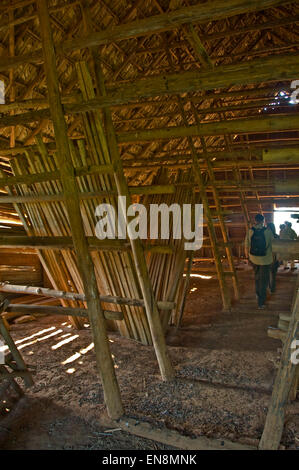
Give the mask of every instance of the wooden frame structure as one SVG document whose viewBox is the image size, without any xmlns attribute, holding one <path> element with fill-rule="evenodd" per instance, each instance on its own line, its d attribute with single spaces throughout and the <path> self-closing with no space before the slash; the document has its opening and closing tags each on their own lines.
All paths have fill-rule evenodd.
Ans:
<svg viewBox="0 0 299 470">
<path fill-rule="evenodd" d="M 296 106 L 280 102 L 291 94 L 290 83 L 299 77 L 298 46 L 291 28 L 298 20 L 295 3 L 282 0 L 219 0 L 203 3 L 184 1 L 172 2 L 166 7 L 162 0 L 152 0 L 144 12 L 140 0 L 125 8 L 122 2 L 111 4 L 81 0 L 67 2 L 40 0 L 4 1 L 0 6 L 0 45 L 7 53 L 0 56 L 0 79 L 5 81 L 9 100 L 0 105 L 0 217 L 7 220 L 7 227 L 20 220 L 26 232 L 14 229 L 11 236 L 0 232 L 0 246 L 35 247 L 53 285 L 51 294 L 62 300 L 64 311 L 73 317 L 73 323 L 80 328 L 80 317 L 88 314 L 93 332 L 97 362 L 109 415 L 118 419 L 124 412 L 107 337 L 107 319 L 122 323 L 127 317 L 134 335 L 146 343 L 153 343 L 163 380 L 171 380 L 174 374 L 165 343 L 165 331 L 176 301 L 183 309 L 187 283 L 179 299 L 177 291 L 185 260 L 189 259 L 188 276 L 192 266 L 192 254 L 179 252 L 172 245 L 143 245 L 140 240 L 98 241 L 86 228 L 91 222 L 90 213 L 96 202 L 126 195 L 127 205 L 137 198 L 164 197 L 181 194 L 181 203 L 185 197 L 199 197 L 204 207 L 206 244 L 203 258 L 214 259 L 224 310 L 230 310 L 233 290 L 235 299 L 239 296 L 234 260 L 233 227 L 247 228 L 255 212 L 272 213 L 274 204 L 298 202 L 298 183 L 299 165 L 298 142 L 299 120 Z M 114 263 L 110 273 L 111 286 L 119 282 L 121 294 L 99 292 L 99 259 L 104 267 Z M 153 273 L 162 281 L 164 271 L 169 273 L 174 265 L 177 270 L 176 276 L 167 278 L 176 288 L 163 290 L 169 297 L 158 299 Z M 38 225 L 55 214 L 67 221 L 56 232 L 42 233 Z M 67 291 L 67 279 L 62 286 L 53 273 L 53 265 L 67 278 L 68 262 L 74 267 L 76 281 L 69 284 L 76 293 Z M 168 177 L 160 184 L 161 167 L 168 170 Z M 108 310 L 106 302 L 117 304 L 121 310 Z M 114 279 L 115 273 L 127 271 L 132 274 Z M 129 308 L 135 309 L 136 324 L 128 312 Z M 120 207 L 125 220 L 127 206 Z M 173 255 L 174 264 L 164 258 Z M 117 262 L 112 252 L 120 254 Z M 57 313 L 59 307 L 49 307 Z"/>
<path fill-rule="evenodd" d="M 294 341 L 298 343 L 299 335 L 299 287 L 298 289 L 299 281 L 297 284 L 294 296 L 291 314 L 288 318 L 280 318 L 280 323 L 287 324 L 287 328 L 283 328 L 285 332 L 278 329 L 279 335 L 273 335 L 273 330 L 269 330 L 268 334 L 273 337 L 279 337 L 283 342 L 283 348 L 280 362 L 274 385 L 271 399 L 262 436 L 260 441 L 259 448 L 263 450 L 277 450 L 279 447 L 283 431 L 285 416 L 285 409 L 289 398 L 295 401 L 299 385 L 299 365 L 292 361 L 293 345 Z"/>
</svg>

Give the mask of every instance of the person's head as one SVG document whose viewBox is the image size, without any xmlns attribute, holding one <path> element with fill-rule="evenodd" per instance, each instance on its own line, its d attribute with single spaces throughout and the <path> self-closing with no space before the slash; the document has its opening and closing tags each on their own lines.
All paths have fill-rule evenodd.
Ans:
<svg viewBox="0 0 299 470">
<path fill-rule="evenodd" d="M 275 224 L 271 222 L 267 224 L 267 228 L 268 228 L 272 231 L 273 235 L 276 235 L 276 231 Z"/>
<path fill-rule="evenodd" d="M 284 230 L 286 228 L 285 224 L 281 224 L 280 226 L 280 230 Z"/>
<path fill-rule="evenodd" d="M 263 224 L 264 222 L 264 216 L 262 214 L 258 213 L 259 214 L 256 214 L 255 218 L 255 222 L 258 224 Z"/>
<path fill-rule="evenodd" d="M 287 227 L 291 227 L 292 224 L 290 222 L 286 221 L 285 222 L 285 226 Z"/>
</svg>

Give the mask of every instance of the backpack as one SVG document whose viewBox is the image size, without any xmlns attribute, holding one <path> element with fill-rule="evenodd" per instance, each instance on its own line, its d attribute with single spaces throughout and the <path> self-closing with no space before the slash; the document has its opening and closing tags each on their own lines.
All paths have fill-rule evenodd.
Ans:
<svg viewBox="0 0 299 470">
<path fill-rule="evenodd" d="M 251 241 L 250 254 L 256 256 L 265 256 L 267 251 L 265 235 L 264 233 L 266 229 L 266 227 L 260 228 L 262 229 L 257 229 L 254 227 L 252 227 L 253 233 L 251 239 Z"/>
</svg>

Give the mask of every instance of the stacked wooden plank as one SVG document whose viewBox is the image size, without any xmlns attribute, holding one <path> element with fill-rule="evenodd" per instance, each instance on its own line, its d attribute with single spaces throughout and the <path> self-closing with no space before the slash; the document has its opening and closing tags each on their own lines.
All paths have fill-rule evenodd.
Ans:
<svg viewBox="0 0 299 470">
<path fill-rule="evenodd" d="M 35 252 L 32 252 L 6 248 L 0 248 L 0 282 L 7 281 L 20 284 L 26 282 L 31 285 L 41 285 L 43 281 L 43 276 L 41 264 Z"/>
</svg>

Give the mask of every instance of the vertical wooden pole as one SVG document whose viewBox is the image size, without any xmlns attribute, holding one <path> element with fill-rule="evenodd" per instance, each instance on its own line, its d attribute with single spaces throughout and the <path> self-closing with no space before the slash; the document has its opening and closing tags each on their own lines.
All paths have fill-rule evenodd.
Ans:
<svg viewBox="0 0 299 470">
<path fill-rule="evenodd" d="M 291 361 L 291 355 L 294 350 L 291 347 L 293 341 L 299 337 L 299 291 L 297 291 L 297 296 L 290 321 L 286 339 L 284 343 L 281 359 L 274 385 L 270 404 L 268 410 L 265 425 L 259 446 L 260 449 L 270 450 L 274 450 L 278 449 L 283 431 L 285 412 L 285 407 L 287 403 L 291 388 L 295 379 L 296 369 L 298 366 Z"/>
<path fill-rule="evenodd" d="M 191 274 L 194 255 L 194 250 L 191 252 L 189 252 L 189 257 L 187 266 L 187 270 L 183 289 L 183 292 L 181 304 L 179 310 L 178 321 L 177 319 L 176 330 L 180 327 L 185 307 L 186 299 L 188 294 L 188 290 L 190 282 L 190 276 Z"/>
<path fill-rule="evenodd" d="M 206 158 L 207 166 L 214 199 L 216 208 L 217 215 L 218 217 L 223 239 L 225 246 L 225 250 L 229 266 L 230 271 L 232 274 L 232 281 L 236 300 L 239 300 L 239 291 L 238 280 L 236 270 L 234 264 L 232 252 L 231 248 L 229 244 L 229 239 L 223 215 L 222 210 L 221 204 L 219 196 L 219 192 L 215 184 L 215 178 L 213 166 L 209 158 Z M 204 137 L 202 137 L 201 142 L 203 149 L 204 154 L 207 155 L 207 150 Z"/>
<path fill-rule="evenodd" d="M 9 54 L 12 58 L 15 54 L 15 29 L 13 25 L 9 28 Z M 14 103 L 16 97 L 14 79 L 14 69 L 9 70 L 10 97 L 10 101 Z M 11 127 L 10 142 L 10 146 L 12 149 L 15 145 L 15 126 Z M 9 21 L 13 23 L 14 15 L 14 11 L 10 9 L 9 14 Z M 14 114 L 14 112 L 11 113 Z"/>
<path fill-rule="evenodd" d="M 76 252 L 78 264 L 84 287 L 89 312 L 90 322 L 92 328 L 97 362 L 102 381 L 105 400 L 110 417 L 116 419 L 124 414 L 123 408 L 108 341 L 105 321 L 100 302 L 93 263 L 89 251 L 80 210 L 80 205 L 76 180 L 70 152 L 66 125 L 60 98 L 55 52 L 54 47 L 47 4 L 47 0 L 37 0 L 38 15 L 40 24 L 44 58 L 44 64 L 47 82 L 49 104 L 54 127 L 57 150 L 57 155 L 65 199 L 74 246 Z"/>
<path fill-rule="evenodd" d="M 193 143 L 192 137 L 188 137 L 188 143 L 191 150 L 192 162 L 194 170 L 194 176 L 199 188 L 200 195 L 203 206 L 210 239 L 218 278 L 219 282 L 223 306 L 223 310 L 226 311 L 230 310 L 231 305 L 231 301 L 221 260 L 221 257 L 214 225 L 212 219 L 212 217 L 204 182 L 202 175 L 197 152 Z M 188 123 L 183 106 L 179 96 L 178 99 L 180 110 L 185 126 L 188 126 Z"/>
<path fill-rule="evenodd" d="M 240 202 L 247 230 L 250 228 L 250 218 L 244 195 L 242 191 L 242 189 L 239 194 L 240 200 Z M 240 184 L 241 187 L 242 180 L 240 172 L 240 169 L 237 167 L 235 167 L 233 171 L 234 171 L 235 177 L 236 179 Z"/>
<path fill-rule="evenodd" d="M 259 196 L 258 191 L 255 191 L 256 198 L 257 204 L 259 208 L 260 213 L 263 215 L 263 208 L 261 202 L 261 200 Z M 252 182 L 253 186 L 254 184 L 254 179 L 253 168 L 251 167 L 249 167 L 249 172 L 250 178 Z"/>
<path fill-rule="evenodd" d="M 221 261 L 220 251 L 218 247 L 218 243 L 215 228 L 213 223 L 207 195 L 196 150 L 194 146 L 192 137 L 187 138 L 191 153 L 195 179 L 198 185 L 203 206 L 213 253 L 219 283 L 223 306 L 223 310 L 226 311 L 230 310 L 231 305 L 231 301 L 225 278 L 223 267 Z M 204 62 L 206 67 L 211 67 L 212 65 L 206 53 L 202 47 L 196 47 L 196 52 L 199 53 L 199 58 L 202 64 L 202 59 L 205 58 Z M 180 112 L 186 127 L 189 125 L 187 120 L 182 101 L 179 95 L 177 96 Z M 170 66 L 173 68 L 173 62 L 165 40 L 165 48 Z M 196 32 L 193 30 L 192 34 L 193 40 L 196 40 L 197 45 L 201 44 L 200 40 L 197 36 Z"/>
<path fill-rule="evenodd" d="M 174 371 L 171 364 L 167 350 L 166 343 L 159 313 L 151 282 L 149 275 L 143 248 L 140 238 L 134 239 L 130 238 L 130 242 L 137 274 L 145 305 L 146 312 L 155 351 L 160 369 L 162 380 L 171 380 L 174 376 Z M 125 196 L 126 200 L 126 205 L 121 205 L 122 215 L 127 223 L 127 208 L 131 203 L 131 198 L 126 179 L 124 174 L 122 162 L 120 156 L 113 124 L 111 112 L 108 107 L 103 110 L 106 132 L 106 138 L 110 156 L 114 169 L 114 178 L 119 196 Z M 94 63 L 97 86 L 98 92 L 103 96 L 107 95 L 100 63 L 95 50 L 91 48 L 92 59 Z M 86 27 L 91 29 L 91 22 L 88 5 L 86 1 L 81 0 L 85 17 Z M 103 140 L 103 135 L 99 137 Z"/>
</svg>

